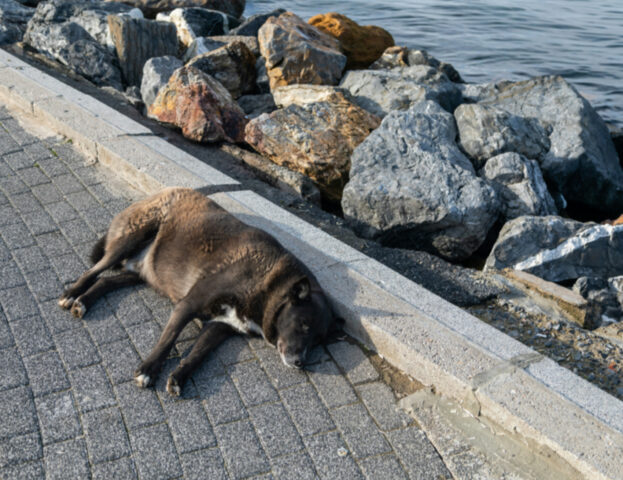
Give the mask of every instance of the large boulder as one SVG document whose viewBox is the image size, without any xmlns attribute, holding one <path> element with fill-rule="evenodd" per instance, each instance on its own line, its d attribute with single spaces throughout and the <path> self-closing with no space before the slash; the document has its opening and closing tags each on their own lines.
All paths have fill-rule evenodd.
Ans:
<svg viewBox="0 0 623 480">
<path fill-rule="evenodd" d="M 546 76 L 519 82 L 506 82 L 470 87 L 464 90 L 464 96 L 485 105 L 495 106 L 520 117 L 537 118 L 551 129 L 550 139 L 551 147 L 541 162 L 541 167 L 547 180 L 558 188 L 564 195 L 569 203 L 613 216 L 620 215 L 623 210 L 623 172 L 606 125 L 587 100 L 560 76 Z"/>
<path fill-rule="evenodd" d="M 142 19 L 137 19 L 122 15 L 110 15 L 108 19 L 111 35 L 114 42 L 124 79 L 129 86 L 140 86 L 144 64 L 151 58 L 170 55 L 175 56 L 178 52 L 176 27 L 171 23 Z"/>
<path fill-rule="evenodd" d="M 418 50 L 400 46 L 393 46 L 386 49 L 378 60 L 373 63 L 369 68 L 372 69 L 388 69 L 420 65 L 425 65 L 440 71 L 446 75 L 450 81 L 458 83 L 463 83 L 461 76 L 452 65 L 438 60 L 432 56 L 425 50 Z"/>
<path fill-rule="evenodd" d="M 454 114 L 459 132 L 460 145 L 473 161 L 476 168 L 480 168 L 488 159 L 505 152 L 517 152 L 531 159 L 542 159 L 551 147 L 547 131 L 536 118 L 524 118 L 494 107 L 475 104 L 463 104 L 456 109 Z"/>
<path fill-rule="evenodd" d="M 78 24 L 92 36 L 94 40 L 114 53 L 114 47 L 110 34 L 107 17 L 112 14 L 128 15 L 134 18 L 142 18 L 142 12 L 122 3 L 114 3 L 95 0 L 49 0 L 39 4 L 33 17 L 29 28 L 33 30 L 37 27 L 42 28 L 46 25 L 61 24 L 72 22 Z M 45 29 L 39 37 L 41 49 L 34 45 L 30 45 L 44 52 L 46 51 L 44 40 Z M 47 41 L 53 45 L 55 39 L 51 37 Z"/>
<path fill-rule="evenodd" d="M 111 2 L 122 2 L 141 9 L 148 17 L 153 18 L 159 13 L 173 10 L 177 8 L 198 7 L 219 11 L 238 19 L 242 14 L 246 4 L 245 0 L 107 0 Z"/>
<path fill-rule="evenodd" d="M 255 88 L 255 66 L 256 58 L 246 46 L 243 42 L 234 42 L 194 58 L 190 61 L 187 65 L 198 69 L 210 75 L 220 82 L 231 94 L 236 99 L 246 93 L 252 92 Z"/>
<path fill-rule="evenodd" d="M 174 72 L 168 83 L 160 90 L 155 100 L 148 108 L 148 115 L 164 123 L 180 128 L 185 137 L 198 142 L 215 142 L 219 141 L 240 142 L 244 140 L 244 129 L 247 121 L 244 113 L 222 84 L 207 74 L 192 67 L 182 67 Z"/>
<path fill-rule="evenodd" d="M 301 18 L 290 12 L 286 12 L 278 17 L 270 17 L 258 31 L 258 39 L 262 56 L 266 59 L 266 66 L 270 82 L 271 89 L 284 85 L 297 84 L 321 84 L 334 85 L 340 82 L 347 58 L 341 53 L 339 41 L 333 37 L 304 22 Z"/>
<path fill-rule="evenodd" d="M 456 129 L 453 116 L 433 101 L 415 103 L 409 110 L 390 113 L 370 136 L 356 148 L 351 158 L 350 180 L 343 191 L 342 206 L 345 217 L 361 236 L 376 239 L 389 246 L 425 250 L 452 260 L 466 259 L 483 243 L 489 230 L 499 215 L 499 202 L 493 188 L 476 175 L 474 168 L 455 143 Z"/>
<path fill-rule="evenodd" d="M 13 43 L 22 39 L 27 24 L 36 11 L 32 8 L 26 7 L 14 0 L 0 0 L 0 44 Z"/>
<path fill-rule="evenodd" d="M 503 227 L 486 263 L 485 269 L 499 269 L 509 268 L 526 271 L 549 281 L 558 282 L 575 279 L 584 276 L 608 278 L 623 274 L 623 226 L 600 225 L 592 223 L 586 224 L 553 216 L 542 217 L 524 216 L 510 221 Z"/>
<path fill-rule="evenodd" d="M 259 45 L 256 37 L 235 35 L 215 35 L 217 36 L 205 37 L 201 37 L 197 38 L 191 42 L 184 55 L 183 60 L 187 62 L 198 56 L 212 51 L 235 42 L 241 42 L 252 52 L 255 57 L 260 57 Z"/>
<path fill-rule="evenodd" d="M 413 104 L 427 100 L 433 100 L 440 104 L 443 108 L 451 112 L 462 102 L 461 92 L 455 83 L 451 82 L 442 72 L 431 67 L 420 65 L 401 68 L 396 68 L 388 70 L 359 70 L 347 72 L 342 81 L 340 86 L 348 90 L 357 104 L 378 116 L 382 117 L 395 110 L 408 110 Z"/>
<path fill-rule="evenodd" d="M 501 213 L 508 220 L 525 215 L 541 216 L 554 215 L 558 213 L 553 199 L 548 191 L 539 166 L 535 160 L 530 160 L 517 153 L 503 153 L 488 160 L 481 172 L 481 176 L 489 181 L 495 190 L 501 202 Z"/>
<path fill-rule="evenodd" d="M 164 56 L 160 57 L 154 57 L 148 60 L 144 65 L 140 91 L 142 99 L 146 107 L 149 107 L 154 101 L 157 96 L 160 89 L 166 85 L 173 74 L 177 69 L 183 66 L 183 63 L 177 58 L 173 56 Z"/>
<path fill-rule="evenodd" d="M 286 12 L 286 10 L 280 8 L 270 12 L 261 14 L 256 14 L 249 17 L 237 27 L 231 30 L 229 34 L 233 35 L 248 36 L 257 37 L 259 30 L 268 19 L 272 17 L 277 17 Z"/>
<path fill-rule="evenodd" d="M 193 8 L 178 8 L 166 13 L 159 13 L 155 19 L 159 21 L 171 22 L 176 26 L 178 38 L 180 42 L 185 48 L 189 47 L 194 40 L 198 38 L 224 34 L 228 33 L 231 27 L 240 24 L 236 19 L 218 11 L 195 7 Z"/>
<path fill-rule="evenodd" d="M 334 97 L 331 102 L 318 102 L 301 105 L 291 105 L 284 109 L 278 110 L 269 115 L 264 114 L 249 122 L 246 128 L 245 137 L 247 142 L 260 153 L 278 164 L 308 176 L 316 183 L 324 197 L 331 201 L 339 201 L 343 187 L 347 180 L 350 167 L 350 158 L 354 148 L 366 138 L 380 123 L 379 119 L 349 101 L 343 95 Z"/>
<path fill-rule="evenodd" d="M 122 91 L 121 74 L 117 66 L 114 51 L 111 47 L 110 35 L 107 25 L 107 16 L 111 14 L 132 14 L 131 6 L 92 0 L 49 0 L 38 5 L 32 18 L 28 23 L 24 38 L 24 42 L 36 50 L 64 64 L 70 69 L 99 85 L 111 86 Z"/>
<path fill-rule="evenodd" d="M 114 58 L 107 49 L 98 43 L 86 30 L 76 23 L 72 22 L 54 23 L 37 23 L 31 22 L 28 26 L 24 39 L 25 42 L 43 53 L 65 65 L 74 72 L 84 77 L 97 85 L 111 86 L 118 90 L 123 90 L 120 70 L 116 66 Z"/>
<path fill-rule="evenodd" d="M 361 26 L 346 16 L 338 13 L 319 14 L 311 18 L 308 23 L 339 40 L 342 50 L 347 56 L 346 69 L 367 68 L 382 55 L 387 48 L 394 45 L 394 40 L 391 34 L 379 26 Z"/>
</svg>

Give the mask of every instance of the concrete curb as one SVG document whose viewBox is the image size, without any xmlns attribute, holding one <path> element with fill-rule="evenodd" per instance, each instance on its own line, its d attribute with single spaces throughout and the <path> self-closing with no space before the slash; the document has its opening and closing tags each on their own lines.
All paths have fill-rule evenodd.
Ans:
<svg viewBox="0 0 623 480">
<path fill-rule="evenodd" d="M 437 392 L 455 399 L 475 415 L 482 415 L 531 442 L 547 447 L 588 478 L 621 478 L 621 459 L 623 455 L 623 403 L 560 366 L 391 270 L 250 191 L 228 191 L 240 186 L 238 182 L 153 135 L 149 130 L 96 100 L 69 87 L 0 49 L 0 100 L 70 138 L 90 156 L 113 170 L 128 183 L 149 194 L 165 186 L 179 185 L 219 192 L 210 197 L 244 221 L 268 231 L 310 267 L 332 300 L 336 309 L 346 320 L 349 333 L 373 348 L 393 364 L 422 382 L 434 386 Z"/>
</svg>

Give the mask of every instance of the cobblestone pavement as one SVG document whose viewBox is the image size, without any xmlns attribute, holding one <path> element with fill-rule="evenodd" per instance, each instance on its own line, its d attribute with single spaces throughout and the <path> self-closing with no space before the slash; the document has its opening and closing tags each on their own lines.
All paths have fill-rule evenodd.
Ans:
<svg viewBox="0 0 623 480">
<path fill-rule="evenodd" d="M 106 296 L 80 321 L 58 307 L 56 301 L 65 286 L 86 270 L 90 248 L 114 215 L 138 196 L 95 165 L 91 165 L 69 145 L 54 136 L 44 141 L 26 132 L 12 115 L 0 107 L 0 479 L 29 478 L 69 479 L 180 478 L 218 479 L 231 478 L 426 479 L 451 478 L 444 465 L 423 431 L 395 407 L 395 398 L 358 346 L 343 342 L 315 350 L 314 363 L 305 373 L 284 368 L 275 352 L 260 339 L 233 337 L 212 354 L 186 385 L 181 400 L 168 396 L 162 382 L 200 331 L 194 324 L 185 329 L 155 388 L 140 391 L 132 381 L 132 372 L 153 346 L 171 310 L 171 303 L 147 288 L 126 289 Z"/>
</svg>

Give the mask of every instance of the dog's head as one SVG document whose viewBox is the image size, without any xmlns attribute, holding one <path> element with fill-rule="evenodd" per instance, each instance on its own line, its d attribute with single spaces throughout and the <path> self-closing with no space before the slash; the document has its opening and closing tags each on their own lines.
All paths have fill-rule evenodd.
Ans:
<svg viewBox="0 0 623 480">
<path fill-rule="evenodd" d="M 323 292 L 319 289 L 312 289 L 309 279 L 303 278 L 292 286 L 282 304 L 278 310 L 273 321 L 272 338 L 267 338 L 268 341 L 276 346 L 284 365 L 295 368 L 301 368 L 305 365 L 308 355 L 315 346 L 326 341 L 329 336 L 341 330 L 343 320 L 336 318 Z"/>
</svg>

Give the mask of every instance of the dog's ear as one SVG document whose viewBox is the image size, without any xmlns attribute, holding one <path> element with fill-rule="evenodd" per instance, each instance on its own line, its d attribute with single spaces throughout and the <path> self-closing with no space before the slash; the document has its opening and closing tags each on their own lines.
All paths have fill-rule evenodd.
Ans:
<svg viewBox="0 0 623 480">
<path fill-rule="evenodd" d="M 325 341 L 328 343 L 331 343 L 346 339 L 346 334 L 343 329 L 344 328 L 345 320 L 340 317 L 334 317 L 333 321 L 331 324 L 327 333 Z"/>
<path fill-rule="evenodd" d="M 293 302 L 296 303 L 302 302 L 308 300 L 310 297 L 311 287 L 309 279 L 306 276 L 293 285 L 290 291 L 290 296 Z"/>
</svg>

